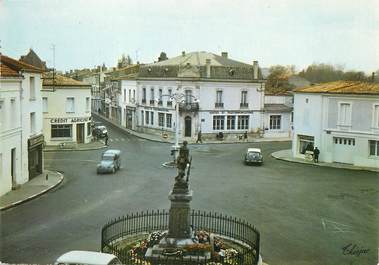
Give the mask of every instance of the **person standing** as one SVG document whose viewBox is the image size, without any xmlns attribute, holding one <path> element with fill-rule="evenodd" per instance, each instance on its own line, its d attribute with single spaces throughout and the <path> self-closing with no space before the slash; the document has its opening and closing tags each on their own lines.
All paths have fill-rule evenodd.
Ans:
<svg viewBox="0 0 379 265">
<path fill-rule="evenodd" d="M 244 137 L 244 141 L 248 141 L 248 136 L 247 131 L 245 131 L 243 137 Z"/>
<path fill-rule="evenodd" d="M 315 163 L 316 163 L 320 162 L 318 160 L 320 152 L 318 148 L 316 146 L 313 151 L 313 158 Z"/>
<path fill-rule="evenodd" d="M 201 144 L 202 142 L 202 133 L 200 129 L 197 136 L 197 140 L 196 143 L 200 142 Z"/>
<path fill-rule="evenodd" d="M 108 139 L 108 133 L 106 133 L 105 138 L 105 145 L 108 146 L 108 141 L 109 137 Z"/>
</svg>

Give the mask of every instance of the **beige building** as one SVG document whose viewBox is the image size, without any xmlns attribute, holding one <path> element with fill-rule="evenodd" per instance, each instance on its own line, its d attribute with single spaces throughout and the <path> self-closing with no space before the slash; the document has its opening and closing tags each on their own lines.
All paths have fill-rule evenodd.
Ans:
<svg viewBox="0 0 379 265">
<path fill-rule="evenodd" d="M 91 129 L 91 85 L 66 77 L 49 73 L 44 76 L 42 95 L 43 121 L 43 128 L 46 145 L 75 145 L 81 143 L 88 143 L 92 140 Z"/>
</svg>

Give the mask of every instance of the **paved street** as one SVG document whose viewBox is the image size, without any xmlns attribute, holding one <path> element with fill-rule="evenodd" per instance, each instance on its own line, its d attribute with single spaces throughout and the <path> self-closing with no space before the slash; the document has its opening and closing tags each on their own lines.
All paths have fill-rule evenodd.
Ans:
<svg viewBox="0 0 379 265">
<path fill-rule="evenodd" d="M 288 264 L 323 264 L 327 265 L 350 264 L 377 264 L 378 226 L 379 177 L 377 173 L 320 167 L 286 162 L 273 159 L 269 154 L 275 151 L 289 148 L 290 143 L 265 143 L 252 144 L 199 145 L 190 147 L 193 163 L 191 186 L 194 191 L 193 208 L 221 212 L 245 219 L 256 226 L 261 233 L 261 253 L 265 261 L 271 265 Z M 37 199 L 1 213 L 1 261 L 15 263 L 52 263 L 61 253 L 74 249 L 100 250 L 100 228 L 110 219 L 127 213 L 148 209 L 169 209 L 168 193 L 173 182 L 175 169 L 162 168 L 161 164 L 170 159 L 169 153 L 170 145 L 148 141 L 127 135 L 114 128 L 110 128 L 110 147 L 121 149 L 123 168 L 114 175 L 96 175 L 96 165 L 103 150 L 73 152 L 45 153 L 45 166 L 49 169 L 64 172 L 65 180 L 58 188 Z M 265 162 L 262 167 L 242 165 L 242 155 L 248 146 L 258 146 L 263 149 Z M 354 253 L 353 247 L 357 250 L 369 250 L 360 254 Z"/>
</svg>

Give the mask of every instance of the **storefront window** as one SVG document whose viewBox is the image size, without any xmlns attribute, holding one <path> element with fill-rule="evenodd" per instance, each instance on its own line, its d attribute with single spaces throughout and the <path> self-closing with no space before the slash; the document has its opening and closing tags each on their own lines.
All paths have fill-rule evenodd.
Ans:
<svg viewBox="0 0 379 265">
<path fill-rule="evenodd" d="M 299 141 L 299 153 L 301 154 L 305 154 L 307 150 L 308 151 L 313 151 L 314 147 L 314 137 L 312 136 L 298 135 Z"/>
<path fill-rule="evenodd" d="M 65 124 L 61 125 L 51 125 L 51 137 L 54 138 L 63 138 L 72 137 L 72 125 L 70 124 Z"/>
</svg>

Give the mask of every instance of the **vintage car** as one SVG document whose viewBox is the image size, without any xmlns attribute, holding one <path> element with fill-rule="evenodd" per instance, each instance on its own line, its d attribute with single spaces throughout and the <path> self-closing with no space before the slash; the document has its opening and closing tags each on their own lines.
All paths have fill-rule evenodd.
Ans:
<svg viewBox="0 0 379 265">
<path fill-rule="evenodd" d="M 100 138 L 105 137 L 107 134 L 107 128 L 103 125 L 99 125 L 94 127 L 93 132 L 95 137 Z"/>
<path fill-rule="evenodd" d="M 89 251 L 79 251 L 75 250 L 77 251 L 70 251 L 62 255 L 55 261 L 54 265 L 75 265 L 80 264 L 80 265 L 84 264 L 89 265 L 115 265 L 122 264 L 120 260 L 114 255 L 105 253 Z"/>
<path fill-rule="evenodd" d="M 260 148 L 248 148 L 246 153 L 244 159 L 245 164 L 257 164 L 262 165 L 263 163 L 263 157 Z"/>
<path fill-rule="evenodd" d="M 121 151 L 119 150 L 114 149 L 110 149 L 102 153 L 101 161 L 97 166 L 97 173 L 114 173 L 121 168 Z"/>
</svg>

